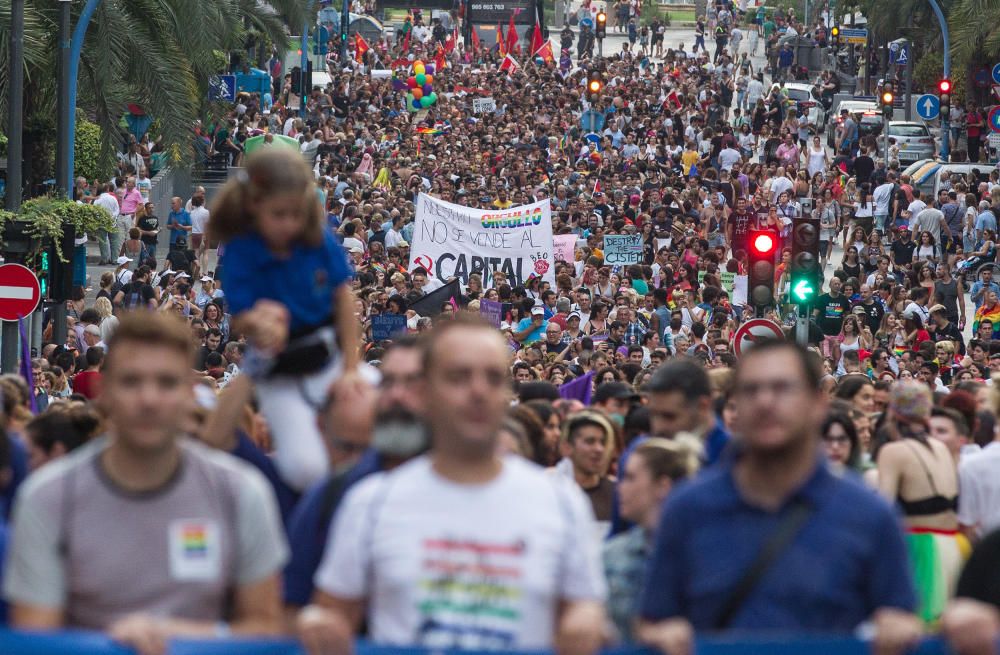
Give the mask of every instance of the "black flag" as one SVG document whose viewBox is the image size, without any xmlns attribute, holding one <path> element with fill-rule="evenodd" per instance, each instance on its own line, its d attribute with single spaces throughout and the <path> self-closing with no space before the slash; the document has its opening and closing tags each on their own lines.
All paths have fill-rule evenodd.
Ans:
<svg viewBox="0 0 1000 655">
<path fill-rule="evenodd" d="M 441 308 L 444 303 L 448 303 L 453 297 L 458 302 L 461 296 L 461 289 L 459 280 L 455 278 L 443 286 L 427 294 L 409 305 L 409 309 L 411 309 L 422 317 L 435 316 L 441 313 Z"/>
</svg>

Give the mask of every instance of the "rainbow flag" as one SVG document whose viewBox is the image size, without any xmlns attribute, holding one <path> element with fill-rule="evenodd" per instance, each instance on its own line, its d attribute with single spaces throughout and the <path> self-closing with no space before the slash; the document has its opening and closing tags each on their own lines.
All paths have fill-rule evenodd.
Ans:
<svg viewBox="0 0 1000 655">
<path fill-rule="evenodd" d="M 980 323 L 985 320 L 991 321 L 993 327 L 992 331 L 993 339 L 1000 339 L 1000 303 L 988 309 L 984 303 L 976 312 L 972 328 L 974 335 L 978 331 Z"/>
</svg>

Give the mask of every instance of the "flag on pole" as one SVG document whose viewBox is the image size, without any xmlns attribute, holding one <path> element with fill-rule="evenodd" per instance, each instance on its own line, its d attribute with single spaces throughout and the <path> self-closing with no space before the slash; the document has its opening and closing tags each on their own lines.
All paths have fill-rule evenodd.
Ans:
<svg viewBox="0 0 1000 655">
<path fill-rule="evenodd" d="M 473 26 L 471 30 L 471 43 L 473 52 L 478 52 L 480 45 L 480 41 L 477 29 Z"/>
<path fill-rule="evenodd" d="M 530 51 L 534 57 L 543 46 L 543 36 L 539 24 L 536 22 L 533 30 Z"/>
<path fill-rule="evenodd" d="M 355 34 L 355 58 L 358 63 L 362 62 L 364 54 L 371 48 L 359 32 Z"/>
<path fill-rule="evenodd" d="M 503 29 L 502 23 L 499 23 L 497 29 L 497 43 L 498 55 L 503 58 L 507 53 L 506 44 L 506 38 Z"/>
<path fill-rule="evenodd" d="M 522 8 L 515 8 L 512 12 L 511 16 L 509 20 L 506 38 L 506 53 L 514 53 L 518 45 L 518 34 L 514 22 L 516 17 L 520 12 Z"/>
<path fill-rule="evenodd" d="M 679 95 L 676 90 L 672 90 L 667 96 L 666 101 L 675 109 L 680 109 L 682 105 L 680 100 Z"/>
<path fill-rule="evenodd" d="M 600 193 L 601 193 L 601 189 L 600 180 L 596 178 L 592 194 L 592 195 L 596 195 Z"/>
<path fill-rule="evenodd" d="M 405 53 L 409 52 L 412 32 L 412 28 L 406 32 L 403 42 L 402 47 L 402 52 Z"/>
<path fill-rule="evenodd" d="M 509 53 L 507 53 L 498 68 L 499 71 L 503 71 L 512 74 L 518 70 L 520 66 L 515 58 Z"/>
<path fill-rule="evenodd" d="M 555 60 L 553 51 L 551 41 L 545 41 L 541 47 L 534 52 L 534 57 L 541 57 L 546 64 L 554 63 Z"/>
<path fill-rule="evenodd" d="M 446 40 L 444 45 L 444 49 L 447 54 L 450 54 L 454 49 L 458 40 L 458 30 L 457 26 L 456 26 Z"/>
</svg>

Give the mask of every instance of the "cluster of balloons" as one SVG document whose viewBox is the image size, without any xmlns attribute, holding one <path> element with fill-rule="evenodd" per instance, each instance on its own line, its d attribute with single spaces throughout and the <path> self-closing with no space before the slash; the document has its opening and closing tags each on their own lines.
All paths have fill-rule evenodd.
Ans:
<svg viewBox="0 0 1000 655">
<path fill-rule="evenodd" d="M 407 100 L 407 108 L 412 112 L 434 105 L 437 101 L 438 97 L 432 86 L 434 69 L 432 65 L 426 65 L 422 60 L 416 60 L 413 65 L 413 75 L 409 76 L 406 82 L 408 89 L 406 96 Z"/>
</svg>

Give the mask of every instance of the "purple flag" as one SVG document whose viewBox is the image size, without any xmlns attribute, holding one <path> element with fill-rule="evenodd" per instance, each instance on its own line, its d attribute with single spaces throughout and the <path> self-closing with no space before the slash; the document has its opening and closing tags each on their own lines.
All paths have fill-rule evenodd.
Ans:
<svg viewBox="0 0 1000 655">
<path fill-rule="evenodd" d="M 27 382 L 30 391 L 29 395 L 30 399 L 30 407 L 33 414 L 38 413 L 37 402 L 35 396 L 35 383 L 34 383 L 30 349 L 30 342 L 26 334 L 25 324 L 23 318 L 18 318 L 18 325 L 21 345 L 20 368 L 20 373 Z"/>
<path fill-rule="evenodd" d="M 583 404 L 589 406 L 591 400 L 592 386 L 592 380 L 595 374 L 595 371 L 589 371 L 584 375 L 562 385 L 558 389 L 560 397 L 564 399 L 573 399 L 581 401 Z"/>
</svg>

